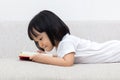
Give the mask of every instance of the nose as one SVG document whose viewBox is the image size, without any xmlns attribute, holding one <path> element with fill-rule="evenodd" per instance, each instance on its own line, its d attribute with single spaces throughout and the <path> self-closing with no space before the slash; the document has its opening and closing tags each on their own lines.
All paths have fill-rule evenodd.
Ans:
<svg viewBox="0 0 120 80">
<path fill-rule="evenodd" d="M 35 41 L 36 47 L 40 50 L 44 51 L 44 49 L 40 47 L 39 43 Z"/>
<path fill-rule="evenodd" d="M 44 48 L 44 44 L 42 42 L 38 41 L 38 45 L 42 48 Z"/>
</svg>

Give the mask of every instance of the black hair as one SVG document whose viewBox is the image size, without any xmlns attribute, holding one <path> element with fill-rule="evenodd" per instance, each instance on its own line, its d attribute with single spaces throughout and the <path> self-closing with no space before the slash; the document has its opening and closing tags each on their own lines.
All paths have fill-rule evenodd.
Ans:
<svg viewBox="0 0 120 80">
<path fill-rule="evenodd" d="M 47 10 L 44 10 L 38 13 L 38 14 L 34 16 L 32 20 L 30 22 L 28 26 L 28 35 L 31 40 L 33 40 L 31 33 L 32 34 L 35 36 L 36 36 L 35 32 L 32 30 L 34 29 L 41 33 L 43 32 L 47 32 L 46 33 L 48 36 L 53 46 L 55 46 L 55 41 L 61 41 L 64 35 L 68 34 L 66 33 L 70 34 L 69 28 L 68 27 L 57 15 L 52 12 Z M 38 43 L 35 42 L 37 47 L 40 49 L 41 49 L 38 44 Z"/>
</svg>

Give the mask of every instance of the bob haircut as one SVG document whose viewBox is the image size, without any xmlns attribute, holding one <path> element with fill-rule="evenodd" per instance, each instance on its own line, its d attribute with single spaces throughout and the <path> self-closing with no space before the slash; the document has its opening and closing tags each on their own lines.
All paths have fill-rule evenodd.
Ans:
<svg viewBox="0 0 120 80">
<path fill-rule="evenodd" d="M 53 46 L 55 46 L 55 41 L 61 41 L 64 35 L 68 34 L 66 33 L 70 34 L 69 28 L 68 27 L 57 15 L 52 12 L 47 10 L 44 10 L 40 12 L 35 16 L 33 18 L 30 22 L 28 26 L 28 35 L 31 40 L 33 40 L 32 36 L 33 34 L 36 38 L 37 34 L 32 30 L 34 29 L 39 32 L 42 33 L 42 32 L 46 32 L 46 33 L 48 36 Z M 41 49 L 38 44 L 39 43 L 35 42 L 36 46 L 40 49 Z"/>
</svg>

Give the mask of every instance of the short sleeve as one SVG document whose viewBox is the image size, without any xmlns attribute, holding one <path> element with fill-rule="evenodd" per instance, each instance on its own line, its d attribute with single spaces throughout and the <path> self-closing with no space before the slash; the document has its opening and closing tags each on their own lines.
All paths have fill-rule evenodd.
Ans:
<svg viewBox="0 0 120 80">
<path fill-rule="evenodd" d="M 71 52 L 75 52 L 75 47 L 73 42 L 71 41 L 65 41 L 61 43 L 60 43 L 57 50 L 58 57 L 63 57 L 67 54 Z"/>
</svg>

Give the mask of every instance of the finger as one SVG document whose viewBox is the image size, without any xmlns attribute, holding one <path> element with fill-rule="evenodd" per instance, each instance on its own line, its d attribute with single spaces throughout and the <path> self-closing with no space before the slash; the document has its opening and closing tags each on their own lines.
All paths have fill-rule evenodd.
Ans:
<svg viewBox="0 0 120 80">
<path fill-rule="evenodd" d="M 43 53 L 45 51 L 40 50 L 36 51 L 39 53 Z"/>
<path fill-rule="evenodd" d="M 34 55 L 39 54 L 37 53 L 35 54 L 34 54 L 30 56 L 29 57 L 30 61 L 31 60 L 36 56 Z"/>
<path fill-rule="evenodd" d="M 33 56 L 30 56 L 29 59 L 32 60 L 33 58 Z"/>
</svg>

